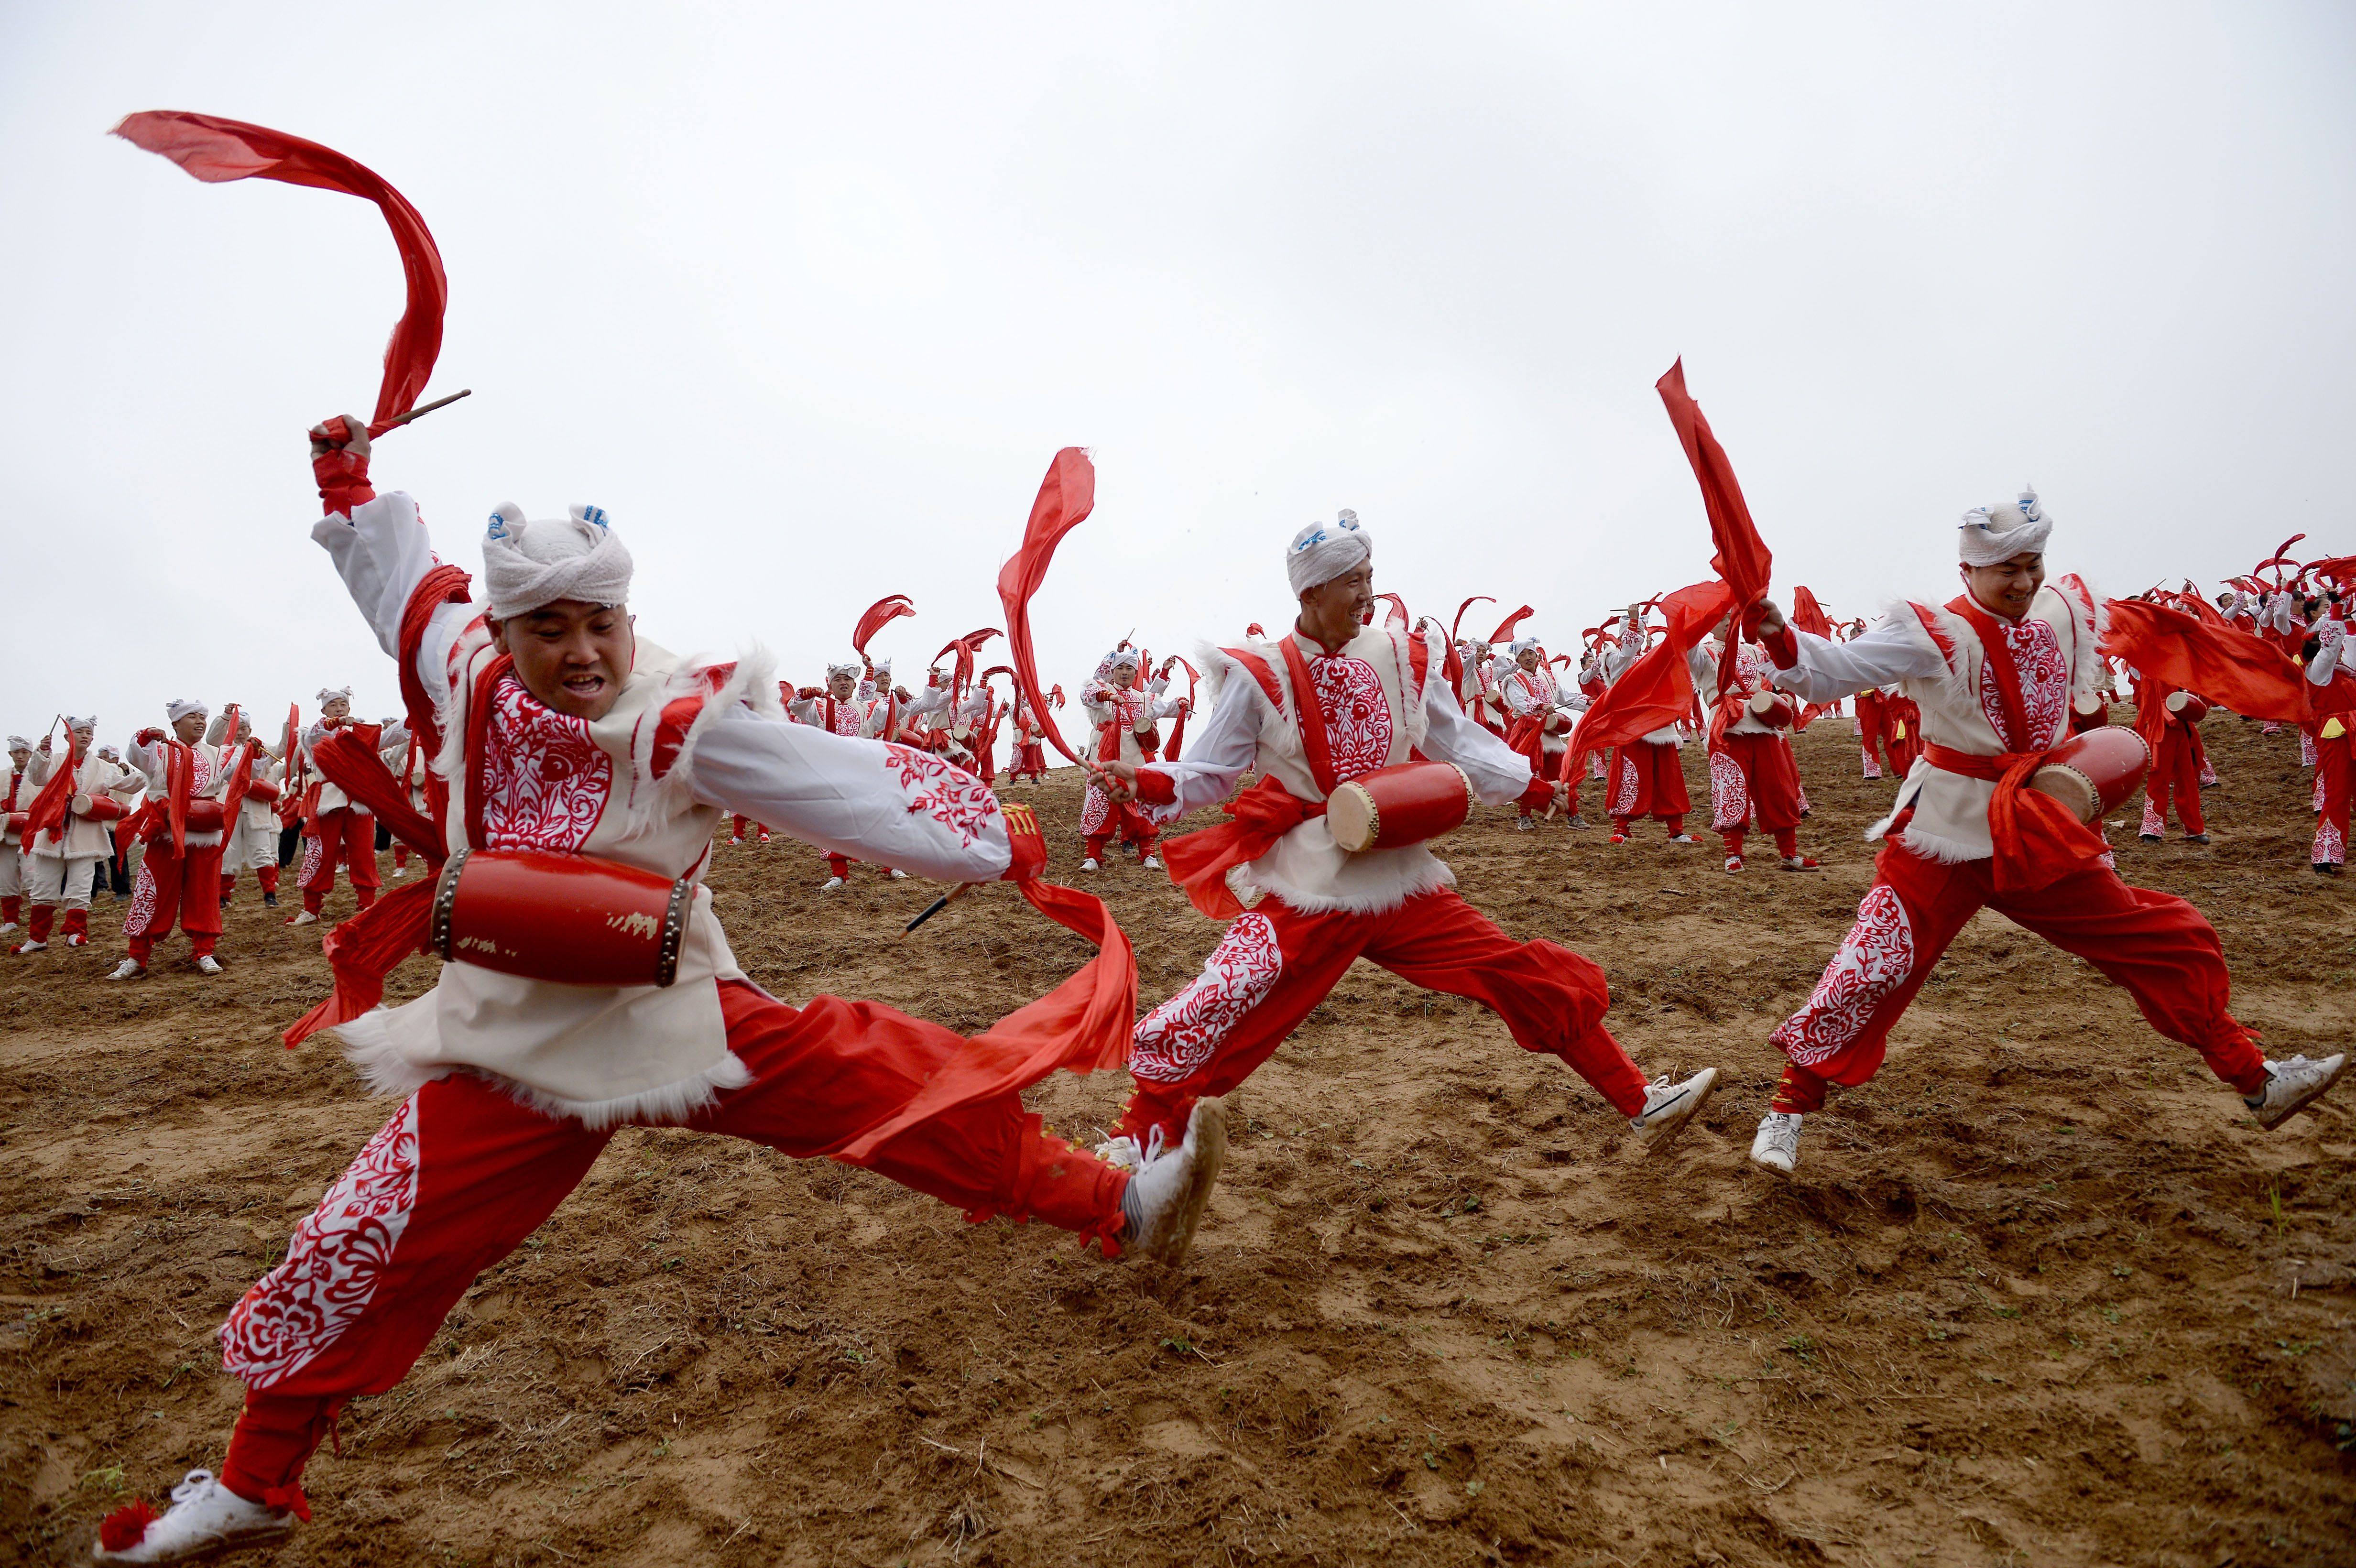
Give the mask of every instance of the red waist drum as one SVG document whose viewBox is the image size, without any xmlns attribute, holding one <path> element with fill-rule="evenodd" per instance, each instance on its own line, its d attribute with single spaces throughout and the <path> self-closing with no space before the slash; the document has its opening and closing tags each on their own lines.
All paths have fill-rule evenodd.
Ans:
<svg viewBox="0 0 2356 1568">
<path fill-rule="evenodd" d="M 1444 835 L 1467 820 L 1474 797 L 1469 778 L 1456 764 L 1425 760 L 1375 770 L 1338 785 L 1328 798 L 1326 820 L 1332 837 L 1344 850 L 1355 853 L 1372 849 L 1402 848 Z"/>
<path fill-rule="evenodd" d="M 2125 801 L 2140 785 L 2148 766 L 2148 749 L 2137 731 L 2122 726 L 2093 730 L 2073 737 L 2050 753 L 2050 760 L 2035 771 L 2029 786 L 2060 800 L 2083 822 L 2090 824 Z"/>
<path fill-rule="evenodd" d="M 184 830 L 193 832 L 212 832 L 223 830 L 225 821 L 223 802 L 218 798 L 193 799 L 187 805 L 184 820 Z"/>
<path fill-rule="evenodd" d="M 674 879 L 595 857 L 536 851 L 466 848 L 453 854 L 441 873 L 432 913 L 430 944 L 439 956 L 527 978 L 562 984 L 607 987 L 639 986 L 667 987 L 674 983 L 694 885 L 690 878 Z"/>
<path fill-rule="evenodd" d="M 1749 698 L 1746 705 L 1751 715 L 1760 722 L 1777 729 L 1788 728 L 1794 720 L 1789 705 L 1777 694 L 1762 690 Z"/>
<path fill-rule="evenodd" d="M 2208 710 L 2208 705 L 2205 700 L 2187 690 L 2179 689 L 2169 694 L 2164 704 L 2168 711 L 2188 724 L 2197 724 L 2204 719 Z"/>
</svg>

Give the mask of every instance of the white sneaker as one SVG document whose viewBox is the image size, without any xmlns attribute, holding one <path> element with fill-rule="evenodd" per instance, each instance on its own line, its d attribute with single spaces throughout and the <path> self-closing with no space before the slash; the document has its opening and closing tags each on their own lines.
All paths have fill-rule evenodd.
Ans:
<svg viewBox="0 0 2356 1568">
<path fill-rule="evenodd" d="M 1682 845 L 1691 845 L 1697 844 L 1698 840 L 1692 835 L 1688 833 L 1682 833 L 1669 837 L 1667 841 L 1672 844 Z"/>
<path fill-rule="evenodd" d="M 120 981 L 145 977 L 146 969 L 134 959 L 126 956 L 104 978 L 110 981 Z"/>
<path fill-rule="evenodd" d="M 2344 1052 L 2317 1061 L 2299 1054 L 2281 1062 L 2270 1061 L 2265 1063 L 2269 1079 L 2264 1093 L 2254 1102 L 2244 1099 L 2262 1127 L 2272 1130 L 2331 1088 L 2346 1072 L 2349 1060 Z"/>
<path fill-rule="evenodd" d="M 907 880 L 908 874 L 904 870 L 897 869 L 893 869 L 886 873 L 891 880 Z"/>
<path fill-rule="evenodd" d="M 1645 1153 L 1656 1153 L 1667 1145 L 1700 1109 L 1713 1093 L 1718 1075 L 1716 1069 L 1705 1069 L 1681 1083 L 1672 1083 L 1665 1074 L 1649 1085 L 1644 1110 L 1630 1124 Z"/>
<path fill-rule="evenodd" d="M 742 837 L 737 836 L 733 836 L 725 842 L 730 846 L 734 846 L 741 845 L 743 841 Z"/>
<path fill-rule="evenodd" d="M 405 877 L 408 873 L 408 868 L 404 866 L 395 866 L 391 872 L 391 878 L 395 880 Z"/>
<path fill-rule="evenodd" d="M 13 955 L 24 955 L 46 951 L 48 944 L 45 941 L 28 940 L 9 949 Z"/>
<path fill-rule="evenodd" d="M 220 975 L 222 971 L 222 967 L 212 954 L 209 953 L 196 956 L 195 965 L 199 972 L 206 975 Z"/>
<path fill-rule="evenodd" d="M 1782 1175 L 1791 1175 L 1796 1165 L 1798 1142 L 1803 1120 L 1803 1114 L 1770 1111 L 1762 1120 L 1748 1157 L 1753 1164 Z"/>
<path fill-rule="evenodd" d="M 1088 858 L 1084 859 L 1079 869 L 1082 872 L 1093 872 L 1098 871 L 1101 869 L 1097 859 L 1093 858 Z"/>
<path fill-rule="evenodd" d="M 318 913 L 306 910 L 303 910 L 284 923 L 290 926 L 300 926 L 317 923 L 321 918 Z"/>
<path fill-rule="evenodd" d="M 185 1480 L 172 1489 L 172 1506 L 160 1516 L 147 1521 L 140 1537 L 130 1544 L 111 1552 L 102 1543 L 93 1547 L 93 1558 L 101 1562 L 144 1563 L 167 1563 L 282 1539 L 296 1522 L 292 1510 L 275 1510 L 244 1499 L 222 1486 L 209 1470 L 187 1471 Z"/>
<path fill-rule="evenodd" d="M 19 922 L 10 921 L 0 924 L 0 936 L 10 934 L 20 929 Z"/>
<path fill-rule="evenodd" d="M 1136 1168 L 1122 1198 L 1126 1222 L 1121 1238 L 1124 1250 L 1132 1248 L 1166 1265 L 1181 1263 L 1187 1253 L 1225 1156 L 1224 1106 L 1218 1100 L 1198 1101 L 1191 1114 L 1184 1139 L 1174 1151 L 1162 1148 L 1159 1127 L 1141 1166 Z"/>
<path fill-rule="evenodd" d="M 830 893 L 842 889 L 846 884 L 846 879 L 837 876 L 830 876 L 819 890 L 823 893 Z"/>
<path fill-rule="evenodd" d="M 1517 816 L 1515 826 L 1517 831 L 1529 831 L 1534 830 L 1536 824 L 1535 819 L 1529 816 L 1525 815 Z"/>
<path fill-rule="evenodd" d="M 1141 864 L 1143 869 L 1157 870 L 1162 869 L 1162 865 L 1157 856 L 1148 855 Z"/>
</svg>

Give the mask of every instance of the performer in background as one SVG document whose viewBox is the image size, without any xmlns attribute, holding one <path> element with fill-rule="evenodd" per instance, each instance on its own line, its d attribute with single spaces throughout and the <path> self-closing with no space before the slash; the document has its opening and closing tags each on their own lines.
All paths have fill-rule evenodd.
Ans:
<svg viewBox="0 0 2356 1568">
<path fill-rule="evenodd" d="M 1649 816 L 1664 824 L 1669 843 L 1689 846 L 1699 842 L 1684 828 L 1690 804 L 1680 755 L 1686 734 L 1678 724 L 1665 725 L 1615 751 L 1607 809 L 1614 824 L 1610 842 L 1615 845 L 1627 843 L 1634 819 Z M 1629 607 L 1620 642 L 1607 666 L 1608 679 L 1616 683 L 1646 651 L 1648 637 L 1638 606 Z M 1708 654 L 1697 645 L 1686 655 L 1697 693 L 1704 688 L 1713 671 Z"/>
<path fill-rule="evenodd" d="M 826 688 L 799 688 L 787 712 L 794 720 L 844 739 L 861 738 L 869 706 L 857 697 L 862 667 L 854 662 L 830 663 Z M 830 874 L 819 891 L 833 893 L 846 885 L 851 867 L 857 862 L 839 851 L 820 851 Z M 905 880 L 905 873 L 893 867 L 879 867 L 879 871 L 890 880 Z"/>
<path fill-rule="evenodd" d="M 53 757 L 47 736 L 28 761 L 28 793 L 36 793 L 50 780 L 52 768 L 70 768 L 75 775 L 64 805 L 65 822 L 32 830 L 24 845 L 26 890 L 28 897 L 28 939 L 9 950 L 18 956 L 46 950 L 59 908 L 64 911 L 62 940 L 69 948 L 85 946 L 93 876 L 108 848 L 106 825 L 124 816 L 123 803 L 111 792 L 119 780 L 117 768 L 94 753 L 94 718 L 67 716 L 64 720 L 68 740 L 65 758 Z"/>
<path fill-rule="evenodd" d="M 239 807 L 235 823 L 227 826 L 221 867 L 220 901 L 224 909 L 231 903 L 239 872 L 252 869 L 266 907 L 276 907 L 279 879 L 277 797 L 283 765 L 273 750 L 256 739 L 247 710 L 239 707 L 233 741 L 227 735 L 227 712 L 212 722 L 207 741 L 217 747 L 230 740 L 232 748 L 251 751 L 250 786 Z M 234 756 L 226 765 L 235 768 Z"/>
<path fill-rule="evenodd" d="M 1957 536 L 1965 592 L 1941 608 L 1907 602 L 1866 636 L 1843 645 L 1791 630 L 1772 604 L 1761 626 L 1782 688 L 1812 703 L 1873 687 L 1901 689 L 1922 707 L 1928 749 L 1870 837 L 1890 837 L 1877 857 L 1875 883 L 1808 1002 L 1772 1035 L 1788 1065 L 1750 1153 L 1753 1162 L 1784 1175 L 1795 1168 L 1803 1116 L 1821 1108 L 1830 1084 L 1863 1084 L 1882 1064 L 1889 1032 L 1961 927 L 1984 906 L 2084 960 L 2130 993 L 2154 1029 L 2197 1050 L 2265 1128 L 2277 1126 L 2342 1076 L 2346 1056 L 2266 1061 L 2250 1033 L 2229 1014 L 2230 977 L 2215 930 L 2184 900 L 2125 884 L 2099 832 L 2059 813 L 2022 807 L 2011 770 L 2063 741 L 2073 691 L 2092 691 L 2105 616 L 2073 578 L 2070 595 L 2045 583 L 2044 552 L 2051 527 L 2032 490 L 2016 501 L 1967 513 Z M 1999 837 L 1991 821 L 1999 811 L 2014 825 Z"/>
<path fill-rule="evenodd" d="M 18 814 L 27 807 L 36 791 L 27 785 L 27 770 L 32 753 L 32 742 L 24 736 L 11 734 L 6 739 L 8 760 L 4 794 L 0 793 L 0 936 L 12 935 L 21 928 L 24 901 L 24 880 Z"/>
<path fill-rule="evenodd" d="M 2319 875 L 2339 876 L 2345 862 L 2350 817 L 2351 743 L 2345 702 L 2341 711 L 2314 726 L 2315 772 L 2312 793 L 2317 818 L 2310 856 L 2313 870 Z M 2349 666 L 2345 623 L 2336 603 L 2332 614 L 2318 619 L 2303 646 L 2305 678 L 2319 689 L 2356 687 L 2356 671 Z"/>
<path fill-rule="evenodd" d="M 865 1135 L 883 1134 L 969 1042 L 952 1031 L 872 1003 L 820 997 L 796 1009 L 738 973 L 706 891 L 696 891 L 674 985 L 613 987 L 554 985 L 449 960 L 424 997 L 348 1018 L 337 1029 L 371 1085 L 408 1098 L 294 1235 L 284 1260 L 246 1293 L 220 1332 L 224 1366 L 248 1387 L 220 1473 L 197 1472 L 132 1546 L 100 1558 L 157 1563 L 283 1537 L 308 1510 L 300 1484 L 305 1464 L 348 1400 L 395 1387 L 479 1273 L 519 1245 L 580 1181 L 619 1125 L 676 1124 L 872 1168 L 980 1218 L 1034 1219 L 1173 1261 L 1186 1250 L 1224 1146 L 1217 1108 L 1207 1106 L 1170 1149 L 1132 1175 L 1046 1135 L 1013 1088 L 915 1120 L 861 1157 L 849 1153 Z M 510 504 L 494 512 L 484 544 L 488 607 L 466 603 L 466 577 L 438 563 L 410 497 L 372 492 L 362 422 L 348 416 L 314 431 L 314 457 L 328 514 L 314 529 L 382 645 L 396 650 L 412 717 L 448 725 L 425 738 L 449 786 L 449 850 L 522 848 L 700 880 L 721 815 L 738 810 L 830 847 L 883 854 L 949 881 L 1034 877 L 1045 858 L 1037 829 L 1017 834 L 979 782 L 913 751 L 782 722 L 766 664 L 685 662 L 636 635 L 626 608 L 632 559 L 598 507 L 533 522 Z M 548 896 L 562 901 L 584 883 L 558 877 Z"/>
<path fill-rule="evenodd" d="M 1751 646 L 1740 641 L 1730 616 L 1716 629 L 1721 648 L 1718 662 L 1733 659 L 1733 674 L 1721 696 L 1718 674 L 1696 685 L 1710 709 L 1707 751 L 1711 787 L 1713 829 L 1721 835 L 1726 853 L 1724 870 L 1741 873 L 1749 826 L 1755 816 L 1760 830 L 1772 834 L 1781 867 L 1794 873 L 1818 870 L 1820 862 L 1799 852 L 1795 829 L 1806 811 L 1794 753 L 1787 737 L 1799 720 L 1799 704 L 1770 688 L 1764 662 Z"/>
<path fill-rule="evenodd" d="M 1526 758 L 1463 716 L 1445 677 L 1444 648 L 1398 625 L 1365 624 L 1375 603 L 1370 538 L 1352 512 L 1297 533 L 1285 554 L 1289 581 L 1301 607 L 1292 632 L 1280 640 L 1199 652 L 1214 693 L 1211 717 L 1181 762 L 1142 765 L 1115 756 L 1096 762 L 1095 785 L 1123 806 L 1134 798 L 1159 823 L 1225 799 L 1247 768 L 1259 778 L 1229 809 L 1236 821 L 1173 842 L 1173 873 L 1199 910 L 1230 923 L 1199 976 L 1138 1023 L 1130 1065 L 1136 1085 L 1105 1152 L 1118 1163 L 1143 1159 L 1178 1141 L 1199 1098 L 1226 1093 L 1266 1060 L 1360 956 L 1431 990 L 1476 999 L 1502 1017 L 1517 1045 L 1562 1060 L 1628 1119 L 1640 1143 L 1657 1148 L 1683 1127 L 1713 1090 L 1716 1070 L 1650 1084 L 1602 1023 L 1610 997 L 1601 969 L 1551 941 L 1515 942 L 1455 893 L 1453 872 L 1422 843 L 1349 853 L 1336 844 L 1323 812 L 1335 788 L 1419 755 L 1454 767 L 1483 803 L 1547 802 L 1561 786 L 1532 778 Z"/>
<path fill-rule="evenodd" d="M 338 785 L 323 779 L 316 785 L 316 802 L 311 805 L 303 873 L 297 881 L 302 892 L 302 909 L 286 923 L 300 926 L 319 921 L 327 895 L 333 891 L 339 864 L 348 869 L 358 908 L 365 911 L 374 902 L 380 886 L 376 859 L 376 825 L 371 814 L 353 804 Z M 373 751 L 402 743 L 408 737 L 406 727 L 385 728 L 351 720 L 351 688 L 319 690 L 322 716 L 302 737 L 307 752 L 332 735 L 349 728 Z"/>
<path fill-rule="evenodd" d="M 1080 703 L 1093 728 L 1093 740 L 1089 754 L 1098 763 L 1121 762 L 1133 768 L 1147 761 L 1148 741 L 1159 742 L 1155 729 L 1158 719 L 1179 710 L 1183 699 L 1172 702 L 1139 687 L 1142 665 L 1141 654 L 1124 645 L 1108 653 L 1079 692 Z M 1125 841 L 1135 842 L 1141 865 L 1151 870 L 1162 866 L 1153 850 L 1160 830 L 1151 816 L 1092 781 L 1085 797 L 1080 826 L 1085 843 L 1084 872 L 1099 870 L 1107 841 L 1118 831 Z"/>
<path fill-rule="evenodd" d="M 1590 707 L 1584 695 L 1561 690 L 1537 637 L 1522 635 L 1509 645 L 1515 664 L 1495 687 L 1510 717 L 1504 736 L 1507 745 L 1528 759 L 1532 779 L 1552 781 L 1560 777 L 1565 752 L 1579 713 Z M 1569 827 L 1584 830 L 1589 826 L 1578 810 L 1578 780 L 1567 782 Z M 1536 825 L 1530 805 L 1526 801 L 1517 807 L 1516 830 L 1531 831 Z"/>
<path fill-rule="evenodd" d="M 225 837 L 224 796 L 232 779 L 221 751 L 203 741 L 209 709 L 200 699 L 177 698 L 166 706 L 169 731 L 151 727 L 141 731 L 127 753 L 129 763 L 145 777 L 147 794 L 141 813 L 145 848 L 124 929 L 127 955 L 105 978 L 116 982 L 145 977 L 155 943 L 178 926 L 188 936 L 195 967 L 208 976 L 222 972 L 214 952 L 222 928 L 218 880 Z"/>
</svg>

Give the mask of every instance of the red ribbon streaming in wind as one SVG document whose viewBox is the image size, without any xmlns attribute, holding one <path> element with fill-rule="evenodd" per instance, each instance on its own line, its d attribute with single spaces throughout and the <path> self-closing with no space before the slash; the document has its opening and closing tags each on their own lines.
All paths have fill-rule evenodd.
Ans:
<svg viewBox="0 0 2356 1568">
<path fill-rule="evenodd" d="M 1520 622 L 1535 613 L 1533 607 L 1526 604 L 1516 610 L 1501 622 L 1488 641 L 1493 645 L 1502 645 L 1510 642 Z"/>
<path fill-rule="evenodd" d="M 438 250 L 419 211 L 380 176 L 343 154 L 307 140 L 257 125 L 190 112 L 161 111 L 131 114 L 112 133 L 142 148 L 170 159 L 199 181 L 219 183 L 253 177 L 339 192 L 372 201 L 381 208 L 399 251 L 406 281 L 407 304 L 387 345 L 382 380 L 369 432 L 373 438 L 412 410 L 427 384 L 441 345 L 448 287 Z"/>
<path fill-rule="evenodd" d="M 1019 683 L 1046 739 L 1062 754 L 1076 764 L 1081 761 L 1061 735 L 1041 694 L 1031 628 L 1030 601 L 1043 581 L 1059 540 L 1093 510 L 1094 468 L 1085 453 L 1076 446 L 1058 451 L 1043 481 L 1029 518 L 1022 545 L 1001 569 L 997 586 L 1007 617 L 1006 635 Z"/>
<path fill-rule="evenodd" d="M 1607 747 L 1624 744 L 1679 720 L 1690 711 L 1697 698 L 1686 656 L 1731 607 L 1733 591 L 1723 581 L 1712 581 L 1691 585 L 1663 597 L 1668 624 L 1662 640 L 1646 651 L 1591 706 L 1574 731 L 1575 746 L 1566 749 L 1563 777 L 1568 779 L 1579 761 Z"/>
<path fill-rule="evenodd" d="M 894 594 L 879 601 L 861 615 L 854 629 L 851 641 L 855 651 L 864 656 L 868 641 L 877 630 L 894 618 L 914 615 L 916 612 L 913 603 L 906 596 Z"/>
<path fill-rule="evenodd" d="M 1730 462 L 1698 406 L 1687 390 L 1681 358 L 1655 383 L 1701 488 L 1716 549 L 1710 565 L 1731 592 L 1730 609 L 1746 612 L 1766 597 L 1772 580 L 1772 555 L 1753 522 Z M 1735 660 L 1720 661 L 1719 695 L 1730 688 Z"/>
<path fill-rule="evenodd" d="M 1832 630 L 1829 618 L 1810 589 L 1803 585 L 1794 588 L 1791 624 L 1800 630 L 1828 640 Z"/>
<path fill-rule="evenodd" d="M 19 835 L 28 852 L 37 834 L 46 829 L 53 831 L 52 843 L 62 837 L 62 830 L 69 814 L 69 805 L 80 770 L 73 757 L 72 733 L 69 729 L 64 735 L 63 761 L 52 762 L 49 775 L 27 807 L 27 820 Z"/>
<path fill-rule="evenodd" d="M 2246 717 L 2292 723 L 2304 723 L 2316 717 L 2316 692 L 2297 665 L 2272 643 L 2224 623 L 2212 623 L 2181 611 L 2137 600 L 2107 600 L 2108 626 L 2102 651 L 2132 666 L 2148 680 L 2187 689 Z"/>
</svg>

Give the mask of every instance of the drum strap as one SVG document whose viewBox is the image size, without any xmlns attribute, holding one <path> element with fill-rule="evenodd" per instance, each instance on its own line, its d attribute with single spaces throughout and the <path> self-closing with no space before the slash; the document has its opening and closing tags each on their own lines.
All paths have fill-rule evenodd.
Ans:
<svg viewBox="0 0 2356 1568">
<path fill-rule="evenodd" d="M 2002 626 L 1967 593 L 1950 602 L 1946 608 L 1966 619 L 1981 640 L 1986 664 L 1995 676 L 1999 706 L 2003 716 L 2006 745 L 2014 749 L 2028 745 L 2041 738 L 2029 735 L 2017 664 Z"/>
<path fill-rule="evenodd" d="M 513 656 L 501 653 L 488 663 L 477 677 L 469 701 L 465 756 L 464 827 L 468 846 L 477 849 L 487 847 L 484 822 L 484 794 L 488 729 L 497 681 L 514 668 Z"/>
<path fill-rule="evenodd" d="M 1311 773 L 1322 795 L 1329 797 L 1338 784 L 1333 764 L 1327 722 L 1307 662 L 1294 635 L 1289 635 L 1278 645 L 1286 663 L 1294 694 L 1296 713 Z"/>
</svg>

